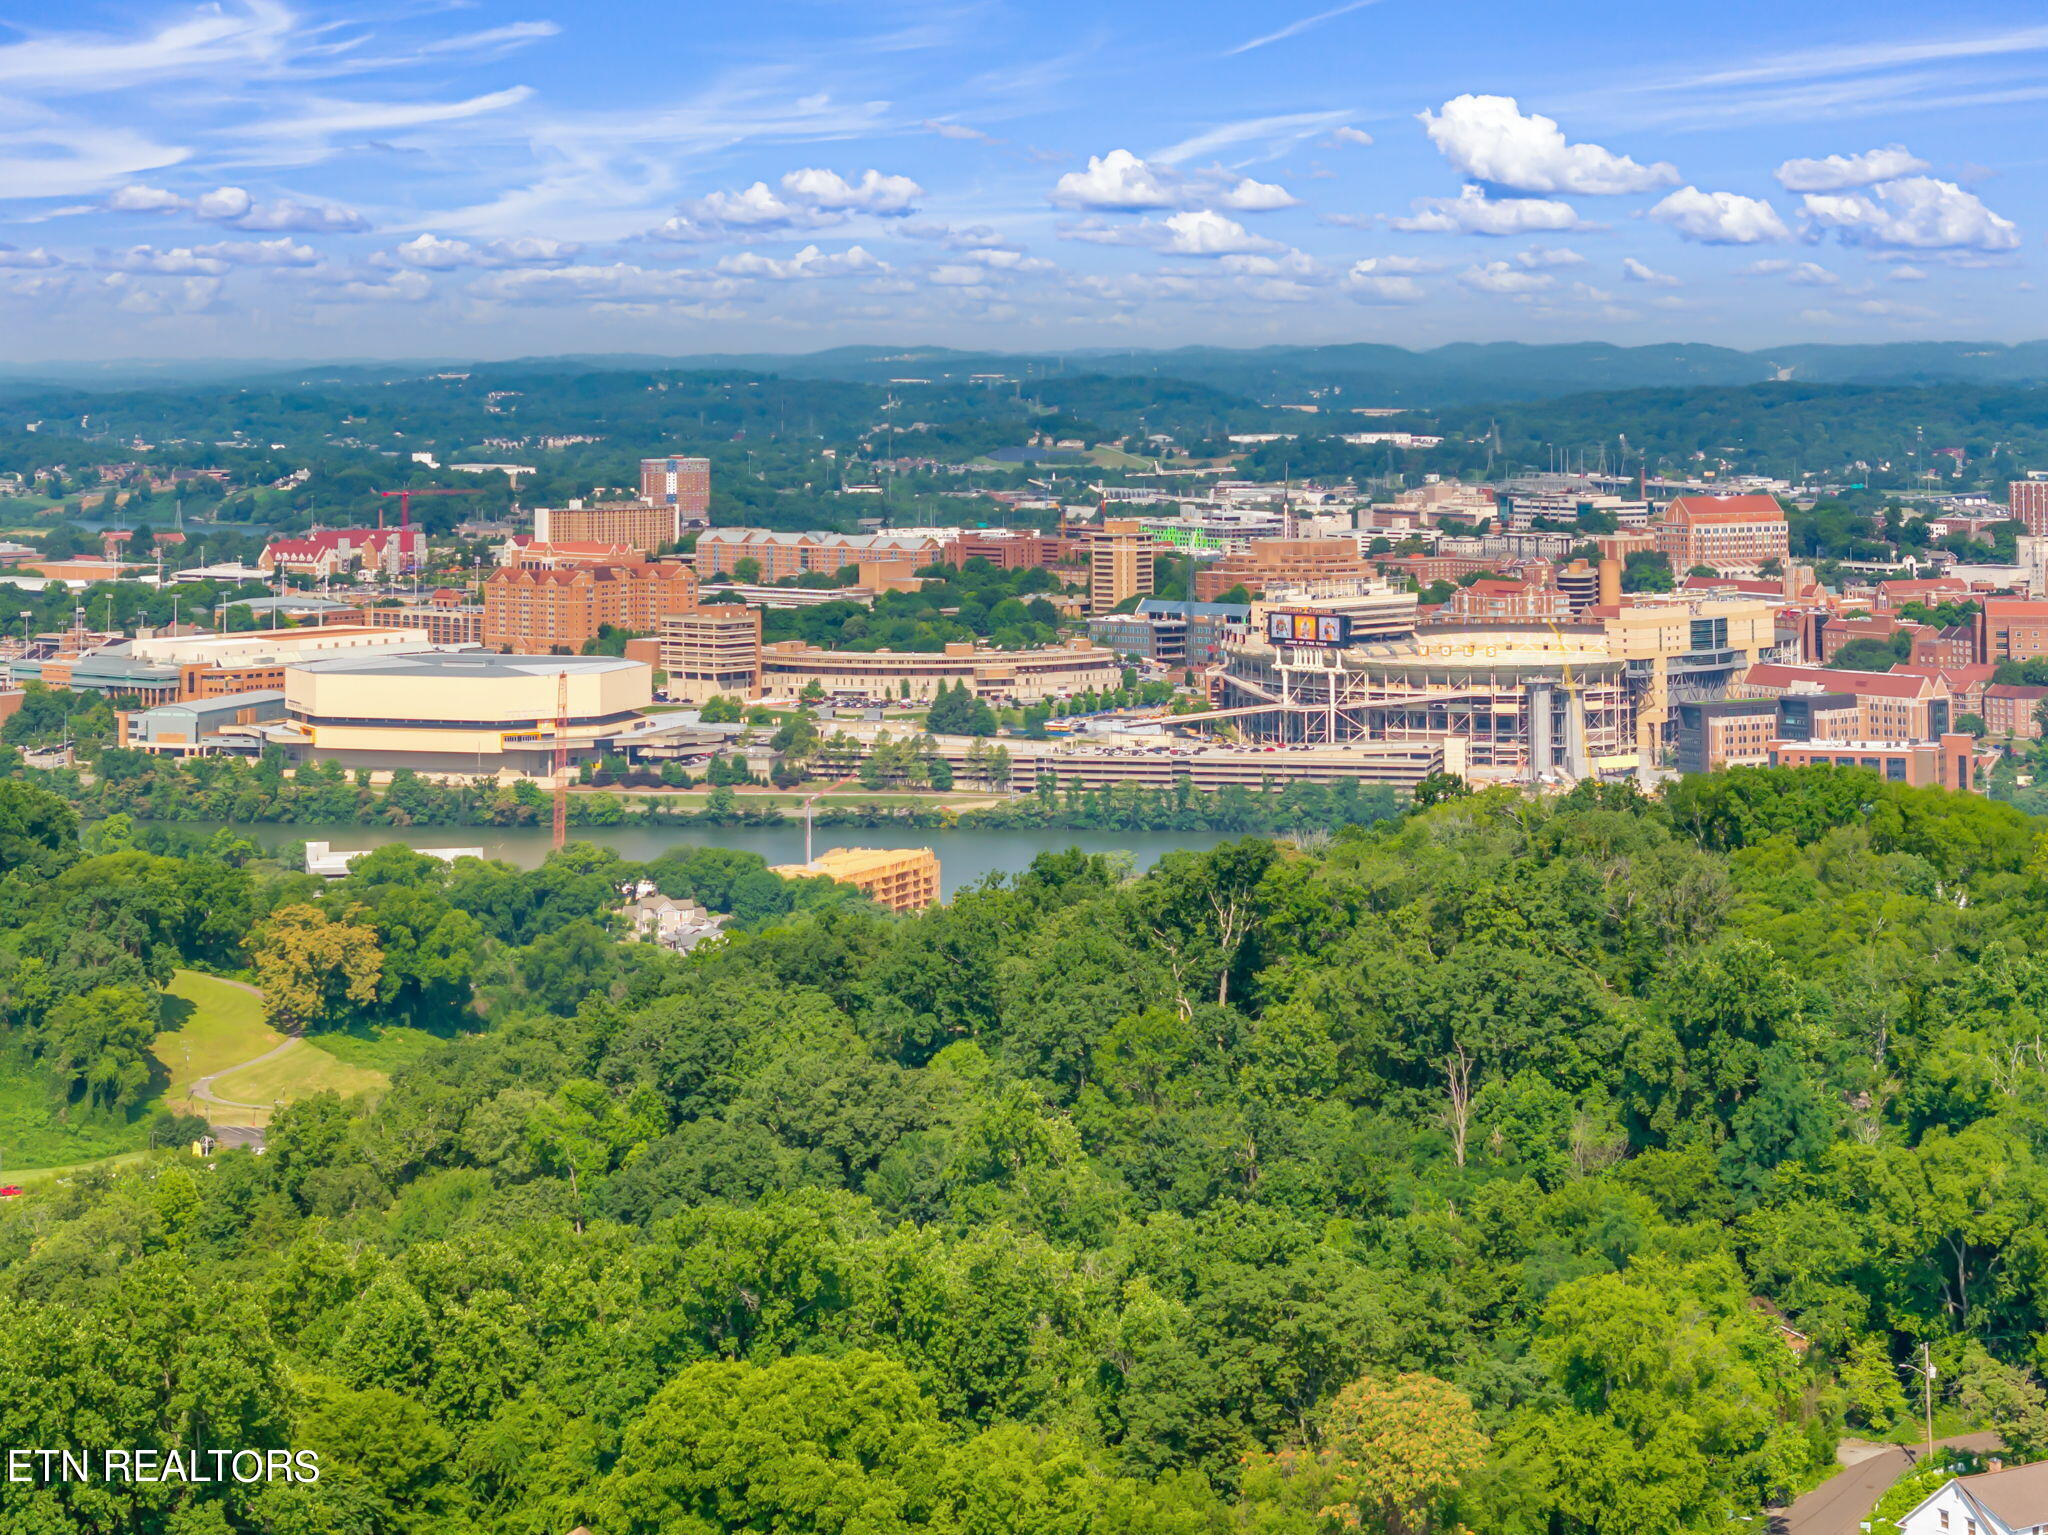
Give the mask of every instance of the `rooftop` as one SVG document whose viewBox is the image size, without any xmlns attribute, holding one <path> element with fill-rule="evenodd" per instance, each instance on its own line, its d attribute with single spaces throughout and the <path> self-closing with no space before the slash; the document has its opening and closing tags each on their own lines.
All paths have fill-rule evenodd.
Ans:
<svg viewBox="0 0 2048 1535">
<path fill-rule="evenodd" d="M 324 674 L 377 674 L 395 677 L 464 678 L 553 677 L 563 673 L 588 675 L 645 668 L 647 663 L 606 656 L 503 655 L 480 652 L 432 652 L 402 655 L 372 654 L 306 661 L 294 670 Z"/>
<path fill-rule="evenodd" d="M 1995 1516 L 2010 1529 L 2025 1529 L 2048 1521 L 2048 1460 L 1958 1478 L 1957 1483 L 1970 1499 Z"/>
</svg>

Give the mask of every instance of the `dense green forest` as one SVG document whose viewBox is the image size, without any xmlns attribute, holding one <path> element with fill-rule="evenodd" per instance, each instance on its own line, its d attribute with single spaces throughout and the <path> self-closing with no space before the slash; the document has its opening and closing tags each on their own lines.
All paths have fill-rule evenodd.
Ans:
<svg viewBox="0 0 2048 1535">
<path fill-rule="evenodd" d="M 0 991 L 11 1070 L 60 1069 L 89 1019 L 131 1024 L 167 966 L 254 967 L 321 1030 L 393 1009 L 449 1035 L 375 1103 L 312 1098 L 275 1117 L 267 1150 L 78 1176 L 0 1207 L 0 1436 L 15 1445 L 285 1446 L 319 1453 L 318 1484 L 7 1486 L 11 1528 L 153 1532 L 894 1532 L 1482 1532 L 1491 1535 L 1722 1531 L 1820 1476 L 1840 1434 L 1914 1432 L 1896 1364 L 1931 1346 L 1944 1425 L 1998 1425 L 2017 1454 L 2048 1449 L 2039 1346 L 2048 1329 L 2048 1148 L 2042 1026 L 2048 841 L 2013 807 L 1824 770 L 1742 770 L 1674 784 L 1660 800 L 1590 784 L 1548 802 L 1505 790 L 1458 795 L 1371 830 L 1173 855 L 1146 877 L 1071 852 L 908 919 L 855 906 L 775 916 L 686 958 L 613 942 L 578 907 L 620 870 L 575 846 L 530 876 L 385 852 L 328 887 L 210 854 L 84 853 L 61 803 L 0 784 Z M 100 1114 L 103 1076 L 87 1068 L 66 1111 Z"/>
</svg>

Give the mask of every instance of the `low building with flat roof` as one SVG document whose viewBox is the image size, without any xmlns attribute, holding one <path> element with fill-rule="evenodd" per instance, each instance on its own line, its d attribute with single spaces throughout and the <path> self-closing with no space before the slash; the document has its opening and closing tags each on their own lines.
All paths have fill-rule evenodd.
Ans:
<svg viewBox="0 0 2048 1535">
<path fill-rule="evenodd" d="M 237 753 L 258 754 L 264 743 L 263 733 L 251 727 L 283 721 L 285 714 L 285 693 L 275 689 L 176 701 L 116 715 L 116 746 L 164 756 L 179 757 Z"/>
<path fill-rule="evenodd" d="M 304 662 L 287 668 L 285 679 L 287 726 L 275 739 L 318 759 L 375 767 L 408 766 L 427 771 L 485 773 L 508 769 L 539 776 L 550 773 L 566 694 L 566 724 L 563 734 L 572 761 L 603 754 L 619 736 L 636 732 L 652 697 L 652 668 L 643 661 L 601 656 L 510 656 L 479 652 L 425 652 L 411 655 L 369 655 Z"/>
</svg>

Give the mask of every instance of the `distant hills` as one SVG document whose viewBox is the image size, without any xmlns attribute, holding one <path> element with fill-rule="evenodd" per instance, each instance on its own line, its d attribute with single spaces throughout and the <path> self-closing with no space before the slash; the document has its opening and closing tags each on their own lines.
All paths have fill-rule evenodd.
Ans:
<svg viewBox="0 0 2048 1535">
<path fill-rule="evenodd" d="M 2048 383 L 2048 340 L 2008 345 L 1984 342 L 1901 342 L 1882 344 L 1802 344 L 1747 352 L 1694 342 L 1628 347 L 1602 343 L 1458 343 L 1424 351 L 1364 343 L 1253 348 L 1095 349 L 1049 354 L 968 351 L 935 347 L 848 346 L 806 354 L 737 353 L 696 355 L 584 354 L 475 363 L 449 361 L 10 365 L 0 377 L 103 389 L 236 382 L 283 386 L 311 380 L 365 384 L 449 369 L 496 374 L 727 370 L 875 384 L 901 379 L 965 383 L 978 374 L 1037 379 L 1062 373 L 1182 379 L 1267 404 L 1427 407 L 1545 399 L 1589 391 L 1759 384 L 1771 382 L 1890 385 L 2023 385 Z"/>
</svg>

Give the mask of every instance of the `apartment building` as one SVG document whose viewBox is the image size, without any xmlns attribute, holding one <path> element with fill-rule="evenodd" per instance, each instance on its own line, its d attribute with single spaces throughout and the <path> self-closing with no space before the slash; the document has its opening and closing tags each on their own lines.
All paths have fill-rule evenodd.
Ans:
<svg viewBox="0 0 2048 1535">
<path fill-rule="evenodd" d="M 772 867 L 771 872 L 786 878 L 828 877 L 856 887 L 880 905 L 894 912 L 919 911 L 938 902 L 940 865 L 933 849 L 832 849 L 809 862 Z"/>
<path fill-rule="evenodd" d="M 480 639 L 485 646 L 518 654 L 576 653 L 606 627 L 650 634 L 667 618 L 696 607 L 696 572 L 679 563 L 645 563 L 636 565 L 546 568 L 510 567 L 494 571 L 484 584 Z"/>
<path fill-rule="evenodd" d="M 1993 684 L 1984 688 L 1978 712 L 1987 725 L 1990 737 L 1997 740 L 2010 739 L 2021 741 L 2039 740 L 2044 734 L 2040 721 L 2044 703 L 2048 703 L 2048 687 L 2002 684 Z"/>
<path fill-rule="evenodd" d="M 1769 561 L 1785 562 L 1790 554 L 1785 514 L 1775 498 L 1761 493 L 1731 496 L 1681 496 L 1674 499 L 1650 529 L 1655 548 L 1668 556 L 1674 572 L 1681 576 L 1702 565 L 1719 572 L 1754 573 Z"/>
<path fill-rule="evenodd" d="M 1322 580 L 1371 578 L 1375 573 L 1372 562 L 1360 553 L 1356 538 L 1314 539 L 1279 538 L 1252 540 L 1239 552 L 1229 554 L 1196 573 L 1196 599 L 1211 602 L 1240 584 L 1254 596 L 1270 587 L 1306 584 Z"/>
<path fill-rule="evenodd" d="M 2048 655 L 2048 600 L 2023 598 L 1985 597 L 1976 623 L 1977 633 L 1976 661 L 1994 663 L 2001 660 L 2024 660 Z"/>
<path fill-rule="evenodd" d="M 2031 475 L 2025 480 L 2009 482 L 2008 494 L 2009 520 L 2021 522 L 2028 534 L 2037 537 L 2048 536 L 2048 475 Z"/>
<path fill-rule="evenodd" d="M 947 546 L 943 558 L 948 563 L 964 566 L 970 559 L 981 558 L 1000 569 L 1051 567 L 1069 559 L 1080 558 L 1080 550 L 1058 536 L 1030 531 L 983 529 L 963 534 Z"/>
<path fill-rule="evenodd" d="M 701 527 L 709 524 L 710 461 L 703 457 L 668 456 L 641 459 L 640 464 L 640 493 L 642 502 L 653 507 L 672 509 L 682 527 Z"/>
<path fill-rule="evenodd" d="M 643 554 L 652 554 L 676 544 L 684 527 L 677 505 L 651 505 L 643 501 L 594 503 L 572 500 L 564 507 L 535 509 L 533 542 L 541 544 L 598 543 L 621 545 Z"/>
<path fill-rule="evenodd" d="M 914 569 L 940 561 L 952 540 L 920 531 L 852 535 L 822 532 L 782 533 L 759 529 L 721 528 L 702 533 L 695 547 L 694 564 L 700 578 L 735 573 L 743 560 L 751 560 L 758 568 L 757 580 L 770 583 L 810 573 L 832 573 L 849 566 L 910 560 Z"/>
</svg>

